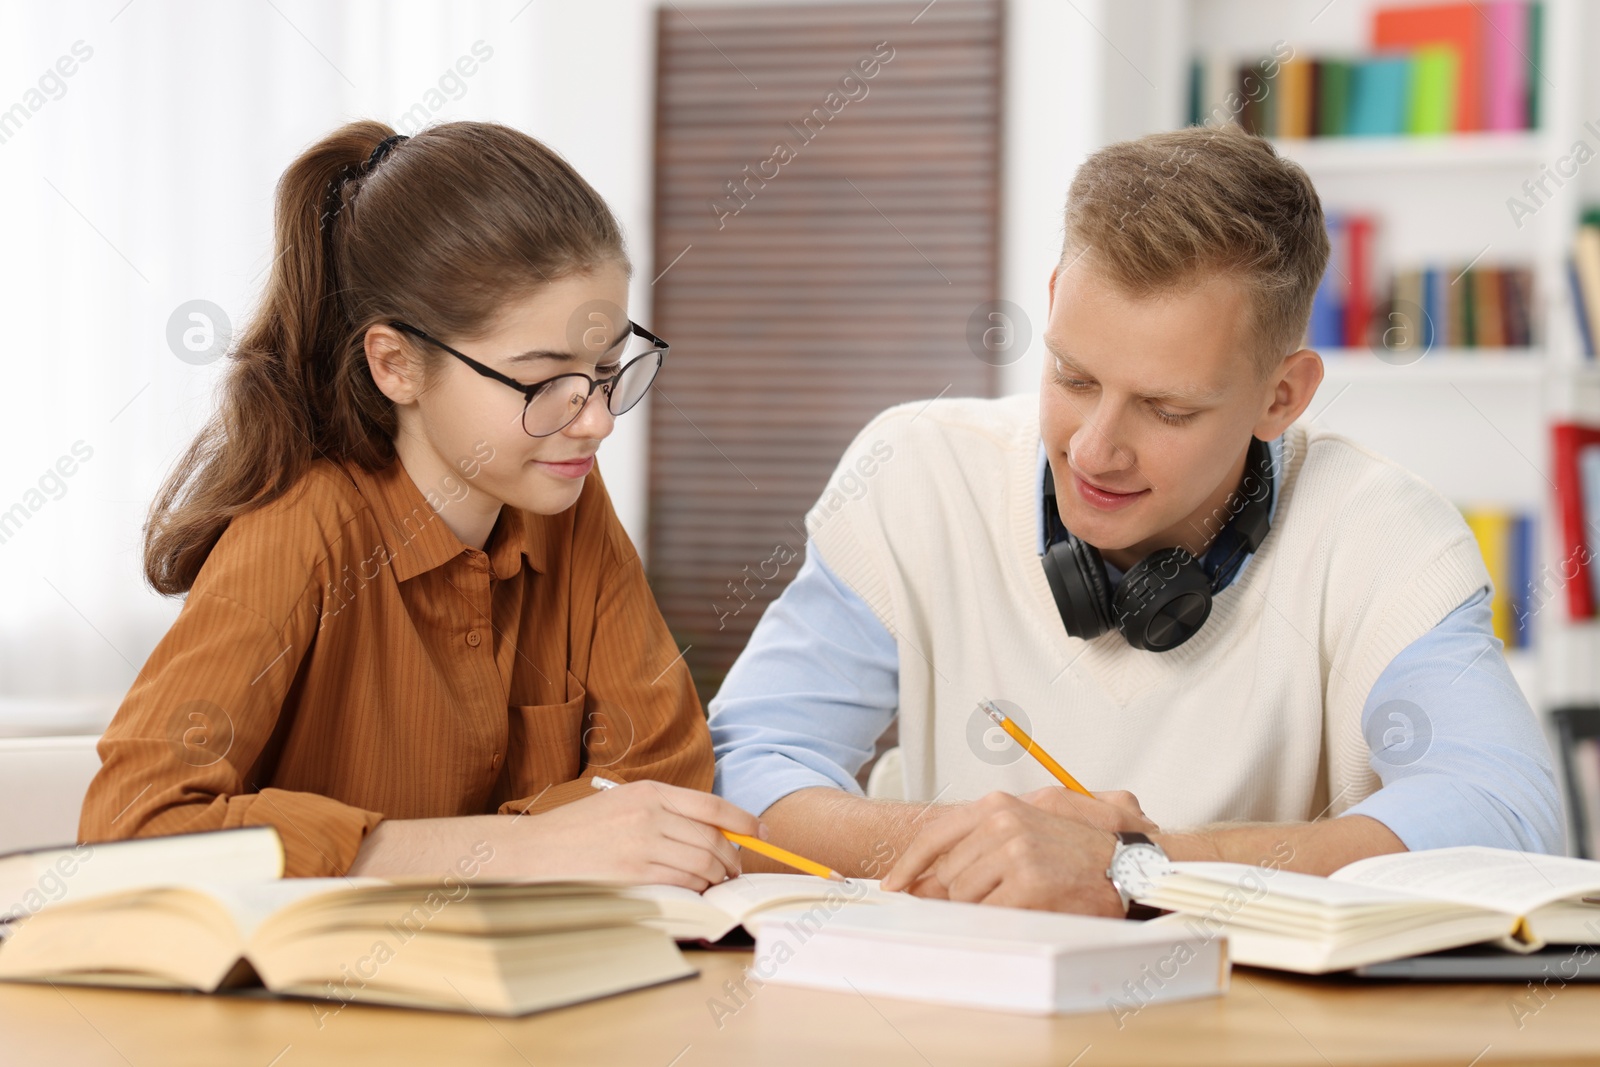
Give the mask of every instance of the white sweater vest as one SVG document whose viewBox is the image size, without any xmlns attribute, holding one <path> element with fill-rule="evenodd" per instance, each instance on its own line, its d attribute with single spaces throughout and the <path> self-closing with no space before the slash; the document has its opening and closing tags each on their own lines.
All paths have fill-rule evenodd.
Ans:
<svg viewBox="0 0 1600 1067">
<path fill-rule="evenodd" d="M 1228 820 L 1302 820 L 1342 812 L 1377 788 L 1360 719 L 1367 693 L 1390 659 L 1490 581 L 1473 537 L 1458 510 L 1421 479 L 1348 439 L 1301 422 L 1286 431 L 1276 514 L 1269 534 L 1235 581 L 1220 593 L 1201 632 L 1166 654 L 1135 650 L 1114 630 L 1088 642 L 1067 636 L 1037 555 L 1039 402 L 1037 394 L 996 399 L 948 399 L 902 405 L 881 413 L 857 436 L 807 520 L 808 532 L 826 564 L 870 606 L 898 643 L 900 736 L 907 800 L 965 800 L 999 789 L 1018 793 L 1055 783 L 1031 757 L 995 745 L 975 707 L 982 697 L 1009 701 L 1023 709 L 1033 737 L 1091 790 L 1130 789 L 1159 826 L 1183 827 Z"/>
</svg>

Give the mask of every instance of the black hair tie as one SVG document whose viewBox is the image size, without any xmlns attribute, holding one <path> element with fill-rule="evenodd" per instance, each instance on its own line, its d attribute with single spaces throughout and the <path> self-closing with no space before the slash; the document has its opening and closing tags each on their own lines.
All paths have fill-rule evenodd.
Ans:
<svg viewBox="0 0 1600 1067">
<path fill-rule="evenodd" d="M 369 172 L 373 169 L 400 143 L 410 139 L 407 135 L 396 134 L 387 137 L 378 143 L 367 161 L 364 170 Z"/>
</svg>

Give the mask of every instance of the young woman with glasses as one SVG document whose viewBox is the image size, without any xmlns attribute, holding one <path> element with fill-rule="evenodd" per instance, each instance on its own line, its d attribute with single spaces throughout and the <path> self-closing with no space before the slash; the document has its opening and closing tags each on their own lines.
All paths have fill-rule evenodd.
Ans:
<svg viewBox="0 0 1600 1067">
<path fill-rule="evenodd" d="M 594 466 L 600 442 L 651 387 L 668 345 L 625 315 L 630 268 L 618 225 L 600 196 L 554 152 L 507 126 L 470 122 L 439 124 L 407 139 L 376 122 L 355 122 L 312 145 L 278 183 L 275 258 L 261 306 L 236 344 L 218 409 L 159 491 L 145 530 L 145 575 L 159 593 L 187 596 L 177 619 L 144 666 L 98 746 L 103 764 L 86 797 L 79 837 L 91 841 L 265 824 L 278 829 L 289 876 L 357 874 L 615 878 L 704 888 L 739 871 L 738 855 L 717 828 L 760 835 L 756 819 L 709 793 L 714 762 L 693 683 Z M 624 785 L 597 791 L 596 774 Z"/>
</svg>

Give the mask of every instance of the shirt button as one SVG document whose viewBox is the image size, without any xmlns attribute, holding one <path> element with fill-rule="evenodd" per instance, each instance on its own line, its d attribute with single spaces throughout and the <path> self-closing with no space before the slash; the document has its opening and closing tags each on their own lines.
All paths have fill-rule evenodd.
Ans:
<svg viewBox="0 0 1600 1067">
<path fill-rule="evenodd" d="M 501 765 L 502 759 L 502 755 L 499 753 L 495 753 L 492 758 L 491 763 L 491 771 L 498 771 Z"/>
<path fill-rule="evenodd" d="M 466 643 L 473 648 L 479 646 L 481 639 L 479 632 L 475 629 L 468 631 L 465 637 Z"/>
</svg>

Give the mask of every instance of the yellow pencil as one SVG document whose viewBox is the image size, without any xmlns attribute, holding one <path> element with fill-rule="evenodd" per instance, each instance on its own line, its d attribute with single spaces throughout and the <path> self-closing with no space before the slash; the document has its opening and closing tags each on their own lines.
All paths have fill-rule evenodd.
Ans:
<svg viewBox="0 0 1600 1067">
<path fill-rule="evenodd" d="M 722 834 L 731 841 L 743 847 L 801 871 L 821 878 L 842 881 L 846 880 L 842 875 L 821 863 L 806 858 L 757 838 L 723 829 Z"/>
<path fill-rule="evenodd" d="M 1033 741 L 1030 736 L 990 700 L 982 700 L 980 706 L 988 716 L 1016 741 L 1064 786 L 1086 796 L 1093 795 L 1084 787 L 1051 756 Z"/>
<path fill-rule="evenodd" d="M 848 881 L 842 875 L 821 863 L 811 860 L 755 837 L 719 828 L 720 832 L 731 842 L 803 872 L 825 879 Z M 590 784 L 597 789 L 612 789 L 619 783 L 599 776 L 593 776 Z"/>
</svg>

